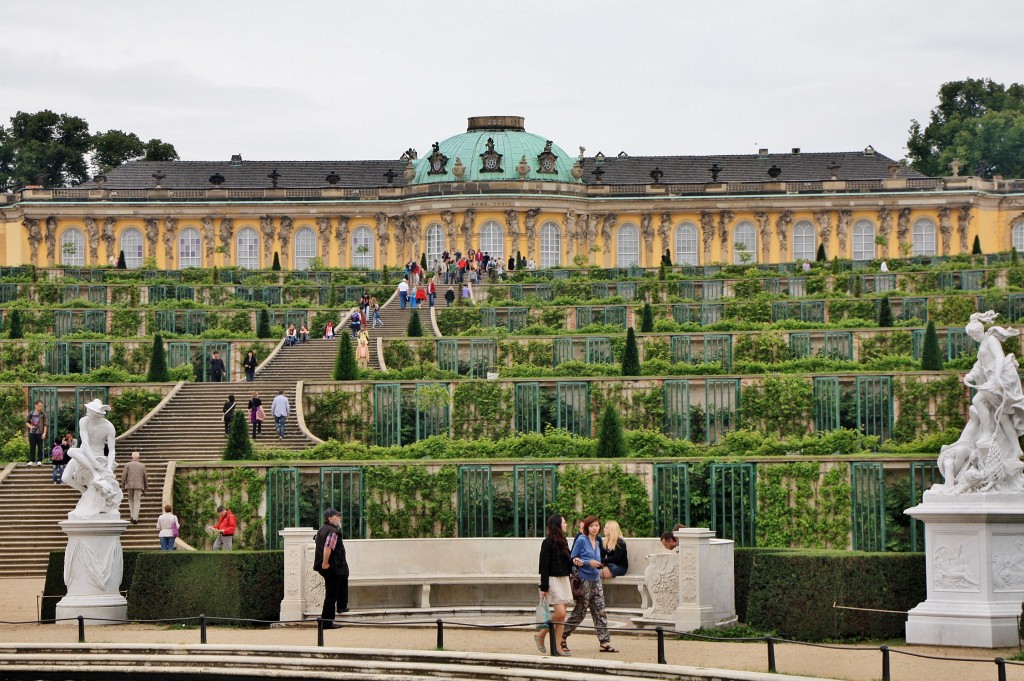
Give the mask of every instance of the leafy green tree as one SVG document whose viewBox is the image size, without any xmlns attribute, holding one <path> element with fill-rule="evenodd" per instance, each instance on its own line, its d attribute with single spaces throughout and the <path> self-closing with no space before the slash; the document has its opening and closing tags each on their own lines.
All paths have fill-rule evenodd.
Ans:
<svg viewBox="0 0 1024 681">
<path fill-rule="evenodd" d="M 147 161 L 174 161 L 179 160 L 179 156 L 175 148 L 172 144 L 164 142 L 158 138 L 152 138 L 145 145 L 144 155 L 142 160 Z"/>
<path fill-rule="evenodd" d="M 272 338 L 272 333 L 270 323 L 270 318 L 269 311 L 265 308 L 259 310 L 257 317 L 257 334 L 258 338 Z"/>
<path fill-rule="evenodd" d="M 224 460 L 247 460 L 252 459 L 254 454 L 253 445 L 249 435 L 249 428 L 244 411 L 236 408 L 229 427 L 228 437 L 223 456 Z"/>
<path fill-rule="evenodd" d="M 49 109 L 35 113 L 19 112 L 10 118 L 10 127 L 0 126 L 0 190 L 10 190 L 27 185 L 40 183 L 48 187 L 58 187 L 80 184 L 88 179 L 88 168 L 85 157 L 92 147 L 92 137 L 89 133 L 88 124 L 84 119 L 66 114 L 57 114 Z"/>
<path fill-rule="evenodd" d="M 976 235 L 973 242 L 972 251 L 972 255 L 982 255 L 983 253 L 980 242 L 980 239 L 979 235 Z"/>
<path fill-rule="evenodd" d="M 338 334 L 339 347 L 334 369 L 333 378 L 338 381 L 352 380 L 356 380 L 359 375 L 353 344 L 349 334 L 345 333 Z"/>
<path fill-rule="evenodd" d="M 145 146 L 141 139 L 135 134 L 112 129 L 105 132 L 98 133 L 93 136 L 93 154 L 92 163 L 96 173 L 105 173 L 129 161 L 136 160 L 142 157 L 145 151 Z"/>
<path fill-rule="evenodd" d="M 169 371 L 167 365 L 162 335 L 158 333 L 154 335 L 151 353 L 149 368 L 147 376 L 147 382 L 166 382 L 170 380 Z"/>
<path fill-rule="evenodd" d="M 20 317 L 20 311 L 16 308 L 11 310 L 9 320 L 9 338 L 14 339 L 19 339 L 24 337 L 23 334 L 22 325 Z"/>
<path fill-rule="evenodd" d="M 272 271 L 281 271 L 281 266 L 280 262 L 279 253 L 275 251 L 274 253 L 273 262 L 271 267 Z"/>
<path fill-rule="evenodd" d="M 596 456 L 600 458 L 621 458 L 627 456 L 627 447 L 623 431 L 622 424 L 617 408 L 612 402 L 607 402 L 598 425 Z"/>
<path fill-rule="evenodd" d="M 654 332 L 653 310 L 650 303 L 645 303 L 642 309 L 642 315 L 640 331 L 644 333 Z"/>
<path fill-rule="evenodd" d="M 924 371 L 938 371 L 942 369 L 943 365 L 943 361 L 940 354 L 938 338 L 935 327 L 934 321 L 929 321 L 925 334 L 921 360 L 921 369 Z"/>
<path fill-rule="evenodd" d="M 908 154 L 914 168 L 927 175 L 936 176 L 948 175 L 954 159 L 968 171 L 962 174 L 990 177 L 995 174 L 1011 177 L 1024 177 L 1024 85 L 1016 83 L 1006 86 L 986 78 L 969 79 L 944 83 L 938 90 L 939 104 L 931 111 L 927 125 L 923 127 L 917 120 L 912 120 L 907 144 Z"/>
<path fill-rule="evenodd" d="M 411 314 L 407 328 L 407 336 L 412 337 L 423 337 L 423 330 L 421 321 L 418 312 L 414 310 Z"/>
<path fill-rule="evenodd" d="M 888 328 L 892 327 L 892 312 L 890 302 L 888 296 L 884 296 L 881 300 L 879 307 L 878 325 L 882 328 Z"/>
<path fill-rule="evenodd" d="M 637 343 L 633 327 L 628 327 L 622 363 L 622 376 L 639 376 L 641 372 L 640 367 L 639 355 Z"/>
</svg>

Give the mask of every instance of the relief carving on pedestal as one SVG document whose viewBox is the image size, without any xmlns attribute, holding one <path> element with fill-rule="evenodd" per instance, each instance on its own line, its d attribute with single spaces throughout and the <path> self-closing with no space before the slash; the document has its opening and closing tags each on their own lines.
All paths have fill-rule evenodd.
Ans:
<svg viewBox="0 0 1024 681">
<path fill-rule="evenodd" d="M 651 596 L 652 604 L 650 609 L 644 612 L 645 616 L 658 615 L 672 615 L 678 607 L 679 587 L 679 564 L 677 555 L 673 554 L 669 556 L 658 556 L 659 560 L 651 559 L 644 573 L 646 586 Z"/>
<path fill-rule="evenodd" d="M 285 571 L 286 597 L 291 598 L 298 597 L 300 577 L 302 569 L 301 555 L 296 551 L 286 552 L 286 562 Z"/>
<path fill-rule="evenodd" d="M 977 552 L 969 550 L 965 552 L 964 543 L 958 543 L 955 551 L 949 545 L 939 546 L 935 551 L 933 557 L 933 582 L 935 587 L 940 590 L 975 592 L 979 590 L 979 572 L 977 564 Z"/>
<path fill-rule="evenodd" d="M 312 544 L 306 547 L 303 558 L 303 563 L 305 566 L 305 576 L 304 581 L 306 588 L 305 599 L 307 612 L 321 612 L 325 596 L 325 586 L 323 578 L 313 568 L 315 547 Z"/>
<path fill-rule="evenodd" d="M 39 246 L 42 242 L 42 233 L 40 228 L 38 219 L 24 218 L 22 223 L 28 233 L 28 240 L 30 248 L 30 263 L 34 265 L 37 264 Z"/>
<path fill-rule="evenodd" d="M 1024 590 L 1024 539 L 1019 536 L 997 536 L 993 537 L 992 570 L 993 584 L 997 590 L 1004 590 L 1019 591 Z"/>
<path fill-rule="evenodd" d="M 680 600 L 683 602 L 692 603 L 697 601 L 698 589 L 697 560 L 697 549 L 685 549 L 680 547 L 679 551 L 680 555 L 681 568 L 680 579 Z"/>
<path fill-rule="evenodd" d="M 99 238 L 100 234 L 98 225 L 95 219 L 91 217 L 84 217 L 83 221 L 85 225 L 87 238 L 89 249 L 89 262 L 94 265 L 98 264 L 98 256 Z"/>
<path fill-rule="evenodd" d="M 56 241 L 57 219 L 53 216 L 48 216 L 45 221 L 45 226 L 44 239 L 46 246 L 48 265 L 52 267 L 55 263 Z"/>
</svg>

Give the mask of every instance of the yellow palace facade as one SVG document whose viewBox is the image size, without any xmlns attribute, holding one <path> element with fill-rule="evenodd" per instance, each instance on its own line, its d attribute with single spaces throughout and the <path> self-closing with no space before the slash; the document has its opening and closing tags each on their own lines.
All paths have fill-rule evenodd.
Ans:
<svg viewBox="0 0 1024 681">
<path fill-rule="evenodd" d="M 346 161 L 222 161 L 134 162 L 75 188 L 30 187 L 0 197 L 0 264 L 77 267 L 110 264 L 123 250 L 128 268 L 182 269 L 192 267 L 269 268 L 276 253 L 283 269 L 397 267 L 424 254 L 431 265 L 444 252 L 479 250 L 503 261 L 519 253 L 539 269 L 587 264 L 605 267 L 656 267 L 667 249 L 674 264 L 783 263 L 814 259 L 820 244 L 828 256 L 860 261 L 915 256 L 938 256 L 969 252 L 977 235 L 984 253 L 1024 249 L 1024 181 L 958 176 L 927 178 L 868 148 L 851 152 L 805 153 L 796 148 L 784 153 L 707 156 L 650 156 L 569 154 L 546 138 L 527 132 L 520 116 L 470 117 L 467 131 L 434 143 L 426 154 L 409 149 L 396 160 Z"/>
</svg>

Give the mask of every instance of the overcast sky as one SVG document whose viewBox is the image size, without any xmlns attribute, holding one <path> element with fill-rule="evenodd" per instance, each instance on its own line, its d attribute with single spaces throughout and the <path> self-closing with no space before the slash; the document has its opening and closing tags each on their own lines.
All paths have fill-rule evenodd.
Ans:
<svg viewBox="0 0 1024 681">
<path fill-rule="evenodd" d="M 869 144 L 888 156 L 902 159 L 911 118 L 926 120 L 941 82 L 985 76 L 1006 84 L 1024 80 L 1024 2 L 1016 0 L 697 1 L 518 0 L 514 2 L 394 0 L 367 2 L 260 1 L 92 2 L 53 0 L 5 6 L 0 31 L 0 124 L 16 112 L 49 109 L 85 117 L 93 132 L 114 128 L 173 143 L 184 160 L 226 160 L 235 152 L 248 160 L 391 159 L 412 145 L 423 154 L 432 142 L 465 131 L 467 116 L 522 115 L 529 131 L 551 138 L 573 156 L 582 145 L 589 153 L 648 155 L 774 152 L 799 147 L 808 152 L 862 149 Z"/>
</svg>

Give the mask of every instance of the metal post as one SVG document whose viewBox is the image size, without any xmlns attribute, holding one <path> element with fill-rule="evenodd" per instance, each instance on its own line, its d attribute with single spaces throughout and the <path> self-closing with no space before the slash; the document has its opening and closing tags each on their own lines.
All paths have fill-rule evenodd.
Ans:
<svg viewBox="0 0 1024 681">
<path fill-rule="evenodd" d="M 439 618 L 436 621 L 437 628 L 436 645 L 437 650 L 444 650 L 443 624 L 443 620 Z"/>
<path fill-rule="evenodd" d="M 1000 657 L 996 657 L 994 661 L 997 666 L 997 677 L 998 681 L 1006 681 L 1006 666 L 1004 658 Z"/>
<path fill-rule="evenodd" d="M 555 629 L 553 621 L 548 618 L 547 625 L 549 634 L 550 650 L 550 655 L 555 656 L 560 656 L 559 645 L 556 639 Z"/>
<path fill-rule="evenodd" d="M 767 644 L 768 660 L 768 664 L 769 672 L 773 673 L 777 673 L 775 654 L 774 639 L 770 636 L 766 636 L 765 640 Z"/>
<path fill-rule="evenodd" d="M 316 621 L 317 623 L 317 647 L 324 647 L 324 622 L 322 617 L 317 617 Z"/>
<path fill-rule="evenodd" d="M 201 644 L 207 644 L 207 638 L 206 617 L 204 613 L 199 616 L 200 631 L 201 637 Z"/>
<path fill-rule="evenodd" d="M 890 658 L 890 651 L 887 645 L 881 645 L 880 650 L 882 654 L 882 681 L 891 681 Z"/>
<path fill-rule="evenodd" d="M 78 628 L 78 635 L 79 643 L 85 643 L 85 624 L 84 617 L 81 615 L 77 616 Z"/>
<path fill-rule="evenodd" d="M 660 626 L 655 629 L 657 636 L 657 664 L 668 664 L 665 655 L 665 644 L 664 629 Z"/>
</svg>

